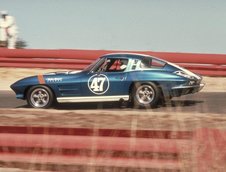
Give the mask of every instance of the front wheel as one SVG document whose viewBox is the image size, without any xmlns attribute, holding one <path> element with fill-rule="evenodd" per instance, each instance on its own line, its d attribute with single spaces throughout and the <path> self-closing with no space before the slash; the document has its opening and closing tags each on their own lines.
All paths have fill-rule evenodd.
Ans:
<svg viewBox="0 0 226 172">
<path fill-rule="evenodd" d="M 134 107 L 151 108 L 155 107 L 157 104 L 160 97 L 160 91 L 158 87 L 153 83 L 146 83 L 140 84 L 142 83 L 136 83 L 133 88 L 132 93 L 132 100 Z"/>
<path fill-rule="evenodd" d="M 48 108 L 52 105 L 54 100 L 54 96 L 52 92 L 48 87 L 44 86 L 32 86 L 28 91 L 27 95 L 27 99 L 28 105 L 34 108 Z"/>
</svg>

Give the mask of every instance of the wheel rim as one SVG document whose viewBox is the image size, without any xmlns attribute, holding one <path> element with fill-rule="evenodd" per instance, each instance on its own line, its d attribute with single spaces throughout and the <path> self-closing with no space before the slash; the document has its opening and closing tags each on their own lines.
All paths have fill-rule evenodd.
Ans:
<svg viewBox="0 0 226 172">
<path fill-rule="evenodd" d="M 153 88 L 149 85 L 143 85 L 139 87 L 136 92 L 136 97 L 139 102 L 140 103 L 145 105 L 149 104 L 153 101 L 155 96 L 155 92 Z"/>
<path fill-rule="evenodd" d="M 49 103 L 50 97 L 49 99 L 49 94 L 45 89 L 39 88 L 34 90 L 33 90 L 30 97 L 31 102 L 33 105 L 34 106 L 40 108 L 40 107 L 44 107 Z"/>
</svg>

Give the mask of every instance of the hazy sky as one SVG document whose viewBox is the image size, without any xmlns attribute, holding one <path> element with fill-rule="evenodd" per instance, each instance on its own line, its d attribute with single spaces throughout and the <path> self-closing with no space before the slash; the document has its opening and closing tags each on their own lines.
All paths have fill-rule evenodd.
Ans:
<svg viewBox="0 0 226 172">
<path fill-rule="evenodd" d="M 29 48 L 52 49 L 95 49 L 118 50 L 148 50 L 157 51 L 180 52 L 220 53 L 226 53 L 226 0 L 0 0 L 0 10 L 8 10 L 10 14 L 16 17 L 17 24 L 19 28 L 19 37 L 23 38 L 29 44 Z"/>
</svg>

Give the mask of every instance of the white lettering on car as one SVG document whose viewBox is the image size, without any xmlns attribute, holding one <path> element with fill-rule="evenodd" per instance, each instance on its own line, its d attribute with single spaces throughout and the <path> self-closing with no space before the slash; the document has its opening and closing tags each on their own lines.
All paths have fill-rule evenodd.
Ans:
<svg viewBox="0 0 226 172">
<path fill-rule="evenodd" d="M 62 82 L 62 78 L 47 78 L 47 81 L 50 82 Z"/>
</svg>

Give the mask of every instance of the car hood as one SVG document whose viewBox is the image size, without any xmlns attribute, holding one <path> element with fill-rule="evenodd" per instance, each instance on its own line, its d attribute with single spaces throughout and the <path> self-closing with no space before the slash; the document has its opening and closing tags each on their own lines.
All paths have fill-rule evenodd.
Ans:
<svg viewBox="0 0 226 172">
<path fill-rule="evenodd" d="M 59 71 L 55 72 L 52 72 L 44 74 L 45 75 L 64 75 L 77 74 L 81 73 L 81 71 Z"/>
</svg>

